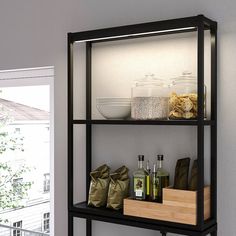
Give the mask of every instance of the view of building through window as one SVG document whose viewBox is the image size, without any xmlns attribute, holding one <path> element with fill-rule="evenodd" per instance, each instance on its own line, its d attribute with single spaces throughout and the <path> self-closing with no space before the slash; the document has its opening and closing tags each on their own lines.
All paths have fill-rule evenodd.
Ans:
<svg viewBox="0 0 236 236">
<path fill-rule="evenodd" d="M 50 99 L 50 85 L 41 85 L 37 86 L 0 87 L 0 224 L 32 231 L 45 233 L 44 235 L 49 235 L 50 231 L 50 117 L 49 109 Z M 38 235 L 40 234 L 31 234 L 15 229 L 0 227 L 0 236 L 17 236 Z"/>
</svg>

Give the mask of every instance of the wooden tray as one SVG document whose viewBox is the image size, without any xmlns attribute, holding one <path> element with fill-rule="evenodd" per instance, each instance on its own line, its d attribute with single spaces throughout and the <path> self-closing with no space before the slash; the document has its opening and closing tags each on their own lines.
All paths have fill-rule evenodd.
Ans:
<svg viewBox="0 0 236 236">
<path fill-rule="evenodd" d="M 168 188 L 163 189 L 163 204 L 159 203 L 144 201 L 134 200 L 129 198 L 124 200 L 124 215 L 128 215 L 152 219 L 168 221 L 172 222 L 188 224 L 192 225 L 196 225 L 197 221 L 197 191 L 193 191 L 181 190 L 173 189 L 168 187 Z M 210 187 L 208 186 L 204 188 L 204 220 L 207 220 L 210 216 Z"/>
</svg>

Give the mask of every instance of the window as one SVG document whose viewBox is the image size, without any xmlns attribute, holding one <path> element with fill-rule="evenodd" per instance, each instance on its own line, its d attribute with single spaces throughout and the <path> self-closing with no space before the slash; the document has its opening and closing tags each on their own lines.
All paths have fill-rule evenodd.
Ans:
<svg viewBox="0 0 236 236">
<path fill-rule="evenodd" d="M 21 131 L 20 128 L 15 128 L 15 133 L 20 134 Z"/>
<path fill-rule="evenodd" d="M 23 178 L 16 178 L 14 179 L 13 180 L 13 185 L 16 186 L 20 185 L 23 181 Z"/>
<path fill-rule="evenodd" d="M 50 175 L 51 174 L 47 173 L 45 174 L 44 175 L 44 182 L 43 186 L 44 184 L 43 189 L 45 193 L 50 191 Z"/>
<path fill-rule="evenodd" d="M 10 122 L 3 123 L 2 132 L 6 133 L 5 139 L 8 143 L 3 143 L 6 147 L 4 154 L 0 161 L 6 162 L 9 167 L 6 171 L 0 171 L 0 182 L 7 183 L 0 187 L 1 202 L 0 205 L 0 218 L 6 219 L 10 222 L 12 227 L 14 222 L 22 220 L 22 229 L 18 228 L 8 229 L 7 232 L 0 230 L 0 236 L 39 236 L 39 233 L 27 232 L 23 230 L 44 231 L 43 218 L 43 213 L 50 212 L 50 218 L 55 213 L 50 211 L 50 200 L 55 197 L 52 193 L 50 196 L 51 186 L 50 179 L 53 173 L 53 165 L 50 166 L 50 158 L 52 163 L 54 163 L 54 147 L 53 143 L 54 139 L 53 130 L 53 108 L 54 104 L 53 99 L 54 67 L 42 67 L 40 68 L 35 68 L 11 70 L 0 70 L 0 112 L 7 116 L 5 120 Z M 5 113 L 1 112 L 2 105 L 6 111 Z M 53 224 L 50 224 L 50 231 L 52 231 Z M 7 221 L 2 223 L 7 225 Z M 47 172 L 49 174 L 44 176 Z"/>
<path fill-rule="evenodd" d="M 19 195 L 23 192 L 22 191 L 21 187 L 23 182 L 23 178 L 17 178 L 13 179 L 13 186 L 15 190 L 15 192 L 18 196 Z"/>
<path fill-rule="evenodd" d="M 44 213 L 43 216 L 43 232 L 48 233 L 50 232 L 50 213 L 48 212 L 49 213 Z"/>
<path fill-rule="evenodd" d="M 22 221 L 17 221 L 19 222 L 14 222 L 13 225 L 13 227 L 20 228 L 22 228 Z M 15 230 L 14 228 L 13 232 L 13 236 L 22 236 L 22 232 L 19 230 Z"/>
</svg>

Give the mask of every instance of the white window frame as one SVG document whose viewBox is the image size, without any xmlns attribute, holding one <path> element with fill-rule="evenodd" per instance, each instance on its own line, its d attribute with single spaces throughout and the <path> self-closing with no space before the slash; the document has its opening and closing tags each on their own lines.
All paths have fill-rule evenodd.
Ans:
<svg viewBox="0 0 236 236">
<path fill-rule="evenodd" d="M 45 173 L 44 175 L 43 188 L 43 192 L 46 193 L 50 192 L 50 173 Z"/>
<path fill-rule="evenodd" d="M 50 135 L 50 192 L 54 193 L 54 136 L 54 66 L 47 66 L 49 67 L 26 68 L 22 69 L 6 70 L 0 70 L 0 87 L 12 87 L 29 86 L 46 85 L 50 85 L 50 131 L 49 129 Z M 54 206 L 54 194 L 52 194 L 50 196 L 50 234 L 54 236 L 54 211 L 55 213 Z"/>
<path fill-rule="evenodd" d="M 50 212 L 46 212 L 42 214 L 42 232 L 45 233 L 50 233 L 50 218 Z M 45 230 L 45 222 L 47 221 L 49 221 L 49 222 L 47 222 L 48 228 L 48 230 Z M 45 217 L 46 214 L 49 214 L 48 217 Z"/>
<path fill-rule="evenodd" d="M 23 221 L 21 220 L 22 221 L 13 222 L 12 226 L 18 228 L 22 229 Z M 12 231 L 12 236 L 23 236 L 22 231 L 14 229 Z M 19 227 L 18 225 L 19 223 Z"/>
</svg>

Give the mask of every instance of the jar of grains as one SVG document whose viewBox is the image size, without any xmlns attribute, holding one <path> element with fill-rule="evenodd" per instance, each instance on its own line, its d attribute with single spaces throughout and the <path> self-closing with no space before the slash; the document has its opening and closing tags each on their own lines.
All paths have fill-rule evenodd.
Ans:
<svg viewBox="0 0 236 236">
<path fill-rule="evenodd" d="M 168 119 L 168 103 L 169 87 L 165 84 L 163 80 L 155 78 L 153 74 L 150 75 L 146 75 L 145 78 L 135 82 L 134 86 L 132 87 L 132 91 L 131 114 L 131 118 L 137 120 L 158 119 Z"/>
<path fill-rule="evenodd" d="M 169 119 L 196 119 L 198 115 L 197 110 L 197 80 L 195 76 L 193 76 L 191 72 L 190 72 L 185 71 L 182 75 L 178 77 L 173 79 L 172 82 L 170 89 L 171 93 L 170 92 L 169 103 Z M 206 117 L 206 86 L 204 86 L 204 113 Z"/>
</svg>

